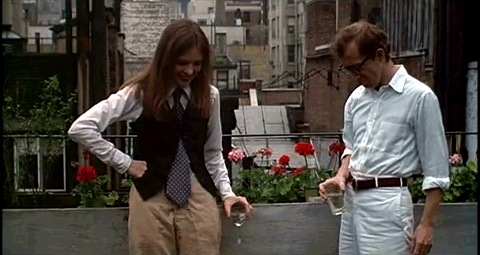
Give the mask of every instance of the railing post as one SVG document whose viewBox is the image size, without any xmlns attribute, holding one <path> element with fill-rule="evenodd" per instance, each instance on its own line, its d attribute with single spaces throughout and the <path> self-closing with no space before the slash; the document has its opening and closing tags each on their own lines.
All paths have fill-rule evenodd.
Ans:
<svg viewBox="0 0 480 255">
<path fill-rule="evenodd" d="M 40 34 L 41 33 L 37 32 L 35 34 L 35 41 L 36 49 L 36 53 L 41 53 L 40 46 Z"/>
</svg>

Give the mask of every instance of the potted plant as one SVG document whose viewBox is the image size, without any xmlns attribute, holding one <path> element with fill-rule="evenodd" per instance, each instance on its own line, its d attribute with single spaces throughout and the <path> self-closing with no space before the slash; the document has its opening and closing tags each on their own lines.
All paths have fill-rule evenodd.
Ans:
<svg viewBox="0 0 480 255">
<path fill-rule="evenodd" d="M 244 196 L 252 203 L 276 203 L 303 202 L 307 201 L 309 197 L 318 197 L 317 187 L 319 182 L 331 176 L 331 171 L 320 170 L 316 168 L 309 167 L 307 157 L 313 156 L 315 149 L 310 143 L 298 143 L 294 148 L 295 152 L 305 157 L 305 167 L 293 168 L 290 165 L 290 156 L 287 154 L 282 154 L 269 169 L 265 169 L 263 165 L 257 168 L 245 169 L 239 172 L 239 178 L 235 180 L 236 184 L 234 189 L 236 194 Z M 242 150 L 234 149 L 229 154 L 228 159 L 235 163 L 240 163 L 246 157 Z M 256 152 L 264 157 L 270 157 L 272 154 L 272 149 L 264 148 Z"/>
<path fill-rule="evenodd" d="M 77 172 L 76 179 L 79 182 L 72 191 L 72 194 L 75 196 L 80 195 L 80 207 L 104 207 L 108 205 L 114 205 L 115 201 L 119 199 L 119 196 L 116 191 L 111 191 L 108 196 L 104 195 L 104 188 L 106 184 L 111 180 L 107 175 L 98 176 L 95 168 L 89 164 L 90 160 L 93 159 L 93 155 L 88 150 L 84 150 L 83 152 L 85 163 L 85 165 L 79 167 Z"/>
</svg>

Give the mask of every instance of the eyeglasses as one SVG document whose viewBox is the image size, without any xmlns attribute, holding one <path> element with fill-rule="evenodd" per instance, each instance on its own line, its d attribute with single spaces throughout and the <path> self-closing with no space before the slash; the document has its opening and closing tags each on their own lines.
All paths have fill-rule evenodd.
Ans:
<svg viewBox="0 0 480 255">
<path fill-rule="evenodd" d="M 376 52 L 377 51 L 373 51 L 373 52 L 366 56 L 365 58 L 360 64 L 352 66 L 345 66 L 342 64 L 340 65 L 338 69 L 339 71 L 346 70 L 351 73 L 355 75 L 359 75 L 361 72 L 361 70 L 360 70 L 364 63 L 373 56 Z"/>
</svg>

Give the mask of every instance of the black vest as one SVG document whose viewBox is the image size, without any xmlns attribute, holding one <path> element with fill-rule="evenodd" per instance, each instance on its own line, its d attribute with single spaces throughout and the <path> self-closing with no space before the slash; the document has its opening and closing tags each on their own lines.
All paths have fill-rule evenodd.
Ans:
<svg viewBox="0 0 480 255">
<path fill-rule="evenodd" d="M 183 143 L 191 163 L 191 168 L 202 187 L 216 197 L 217 191 L 213 181 L 205 166 L 204 151 L 207 135 L 207 129 L 208 119 L 202 118 L 196 114 L 188 103 L 181 124 L 176 118 L 173 111 L 169 110 L 163 121 L 158 121 L 143 112 L 136 122 L 130 124 L 137 137 L 134 147 L 133 159 L 138 160 L 142 160 L 147 162 L 147 170 L 141 178 L 133 179 L 134 184 L 143 200 L 147 200 L 162 191 L 166 185 L 168 175 L 170 171 L 171 165 L 175 158 L 179 139 L 183 139 Z"/>
</svg>

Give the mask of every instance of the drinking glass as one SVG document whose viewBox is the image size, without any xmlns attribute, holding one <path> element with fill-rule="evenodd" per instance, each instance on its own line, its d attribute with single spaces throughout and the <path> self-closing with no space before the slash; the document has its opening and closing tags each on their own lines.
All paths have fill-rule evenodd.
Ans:
<svg viewBox="0 0 480 255">
<path fill-rule="evenodd" d="M 345 206 L 344 201 L 344 192 L 338 187 L 333 187 L 333 186 L 327 188 L 327 200 L 331 210 L 333 216 L 334 215 L 341 215 L 344 211 Z"/>
<path fill-rule="evenodd" d="M 246 209 L 244 205 L 240 203 L 236 202 L 238 203 L 233 204 L 231 208 L 231 218 L 237 230 L 237 244 L 243 243 L 242 242 L 240 236 L 240 228 L 244 223 L 246 219 L 247 215 L 246 214 Z"/>
</svg>

